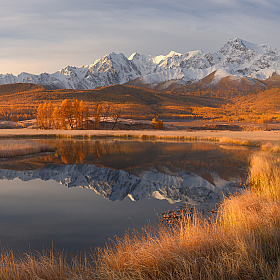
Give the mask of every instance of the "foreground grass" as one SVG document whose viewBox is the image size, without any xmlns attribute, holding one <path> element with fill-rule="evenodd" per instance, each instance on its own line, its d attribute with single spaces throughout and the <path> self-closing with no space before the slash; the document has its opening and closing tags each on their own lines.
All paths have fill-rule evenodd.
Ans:
<svg viewBox="0 0 280 280">
<path fill-rule="evenodd" d="M 0 140 L 0 158 L 5 158 L 10 157 L 27 155 L 34 154 L 42 152 L 50 151 L 54 151 L 54 148 L 46 144 L 34 141 L 14 140 Z"/>
<path fill-rule="evenodd" d="M 182 217 L 178 227 L 171 229 L 161 228 L 154 232 L 148 231 L 118 240 L 114 246 L 101 249 L 98 258 L 98 269 L 99 277 L 103 279 L 280 279 L 280 173 L 279 158 L 275 155 L 269 153 L 265 154 L 255 154 L 251 159 L 250 182 L 250 188 L 243 193 L 226 199 L 221 206 L 217 218 L 204 219 L 197 214 L 193 216 L 190 214 Z"/>
<path fill-rule="evenodd" d="M 60 253 L 56 254 L 51 251 L 35 254 L 29 253 L 16 257 L 11 250 L 3 250 L 1 256 L 0 279 L 142 279 L 255 279 L 280 279 L 280 163 L 279 156 L 270 152 L 262 152 L 252 156 L 248 189 L 241 194 L 233 196 L 225 200 L 221 206 L 216 217 L 204 218 L 197 213 L 183 215 L 180 219 L 179 226 L 171 228 L 161 227 L 157 229 L 147 229 L 140 233 L 134 232 L 104 248 L 99 248 L 97 252 L 78 257 L 73 255 L 70 261 L 66 254 Z"/>
</svg>

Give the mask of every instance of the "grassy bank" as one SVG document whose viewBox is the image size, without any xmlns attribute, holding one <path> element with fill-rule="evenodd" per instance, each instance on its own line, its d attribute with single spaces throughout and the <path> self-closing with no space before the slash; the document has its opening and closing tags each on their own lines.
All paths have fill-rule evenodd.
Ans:
<svg viewBox="0 0 280 280">
<path fill-rule="evenodd" d="M 34 141 L 13 140 L 0 140 L 0 158 L 5 158 L 17 156 L 21 156 L 33 154 L 50 151 L 54 151 L 54 147 L 50 147 L 49 145 L 42 143 Z"/>
<path fill-rule="evenodd" d="M 280 279 L 280 161 L 279 154 L 271 152 L 277 149 L 270 146 L 267 151 L 254 154 L 251 159 L 251 164 L 248 189 L 241 194 L 227 198 L 220 207 L 217 216 L 208 219 L 201 217 L 199 213 L 183 215 L 177 227 L 169 228 L 162 226 L 157 229 L 147 229 L 140 233 L 135 232 L 115 241 L 115 243 L 99 249 L 96 255 L 92 253 L 78 257 L 73 255 L 70 261 L 68 255 L 60 253 L 55 254 L 51 251 L 36 254 L 28 253 L 16 258 L 12 251 L 2 249 L 0 269 L 0 279 L 140 279 L 258 279 Z"/>
<path fill-rule="evenodd" d="M 179 227 L 171 229 L 161 228 L 155 232 L 150 231 L 117 241 L 116 245 L 101 250 L 98 261 L 98 271 L 101 279 L 280 279 L 280 170 L 279 157 L 270 153 L 254 155 L 251 160 L 250 181 L 250 188 L 243 193 L 226 199 L 221 206 L 217 218 L 204 219 L 198 215 L 193 216 L 190 214 L 181 218 Z"/>
</svg>

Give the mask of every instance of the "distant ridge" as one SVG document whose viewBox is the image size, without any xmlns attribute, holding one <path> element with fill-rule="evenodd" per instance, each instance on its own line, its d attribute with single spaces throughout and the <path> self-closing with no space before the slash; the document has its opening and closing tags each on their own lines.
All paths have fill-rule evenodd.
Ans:
<svg viewBox="0 0 280 280">
<path fill-rule="evenodd" d="M 209 75 L 215 72 L 215 78 L 211 83 L 218 83 L 222 78 L 233 75 L 237 78 L 256 79 L 264 80 L 269 78 L 275 73 L 280 75 L 280 58 L 278 50 L 265 45 L 256 44 L 237 38 L 233 38 L 226 43 L 221 49 L 214 53 L 204 53 L 201 51 L 191 51 L 183 54 L 172 51 L 167 55 L 159 55 L 154 57 L 142 55 L 135 53 L 127 58 L 122 54 L 110 53 L 88 65 L 78 67 L 68 66 L 52 74 L 46 73 L 35 75 L 23 72 L 17 76 L 10 74 L 0 75 L 0 84 L 29 83 L 41 85 L 51 89 L 92 89 L 111 85 L 127 83 L 131 85 L 166 91 L 167 91 L 200 81 Z"/>
</svg>

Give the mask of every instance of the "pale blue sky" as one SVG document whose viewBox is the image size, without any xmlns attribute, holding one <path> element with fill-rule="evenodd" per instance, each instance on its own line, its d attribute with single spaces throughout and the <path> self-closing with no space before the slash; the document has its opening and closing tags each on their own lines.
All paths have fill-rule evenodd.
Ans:
<svg viewBox="0 0 280 280">
<path fill-rule="evenodd" d="M 4 74 L 9 73 L 18 74 L 22 71 L 37 74 L 44 72 L 52 73 L 68 65 L 77 66 L 88 64 L 110 52 L 121 52 L 128 56 L 135 52 L 142 54 L 151 55 L 167 54 L 172 50 L 183 53 L 199 49 L 205 52 L 214 52 L 221 48 L 230 38 L 237 37 L 254 43 L 265 44 L 280 49 L 280 0 L 274 0 L 175 0 L 171 1 L 162 0 L 60 0 L 0 0 L 0 73 Z"/>
</svg>

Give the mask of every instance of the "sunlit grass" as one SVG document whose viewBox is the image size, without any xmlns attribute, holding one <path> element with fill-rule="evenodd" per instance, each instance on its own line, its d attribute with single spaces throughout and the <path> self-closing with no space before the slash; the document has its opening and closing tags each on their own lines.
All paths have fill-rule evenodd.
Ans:
<svg viewBox="0 0 280 280">
<path fill-rule="evenodd" d="M 27 155 L 34 154 L 42 152 L 53 151 L 55 150 L 55 148 L 43 143 L 38 142 L 34 141 L 11 140 L 0 140 L 0 158 L 6 158 L 10 157 Z"/>
<path fill-rule="evenodd" d="M 92 257 L 89 255 L 72 256 L 71 258 L 65 253 L 58 253 L 53 250 L 45 251 L 41 253 L 36 253 L 28 252 L 20 256 L 16 255 L 12 250 L 2 248 L 0 258 L 0 279 L 15 280 L 25 280 L 42 279 L 46 280 L 77 279 L 94 279 L 95 271 L 93 268 L 94 263 Z"/>
<path fill-rule="evenodd" d="M 280 202 L 278 194 L 280 189 L 279 180 L 279 159 L 273 154 L 259 154 L 253 156 L 251 160 L 250 181 L 250 188 L 243 193 L 226 199 L 220 207 L 216 218 L 204 219 L 198 215 L 193 216 L 191 213 L 181 218 L 179 226 L 169 229 L 163 227 L 154 232 L 149 230 L 141 234 L 117 240 L 115 245 L 105 248 L 100 251 L 98 262 L 99 276 L 103 279 L 279 279 L 280 275 Z"/>
<path fill-rule="evenodd" d="M 262 151 L 269 151 L 275 153 L 279 153 L 280 151 L 280 146 L 276 144 L 273 145 L 272 143 L 266 143 L 261 146 Z"/>
<path fill-rule="evenodd" d="M 242 140 L 234 139 L 227 137 L 221 137 L 220 139 L 219 137 L 219 142 L 223 144 L 237 145 L 244 146 L 254 147 L 258 147 L 261 145 L 257 142 L 255 142 L 247 140 Z"/>
</svg>

